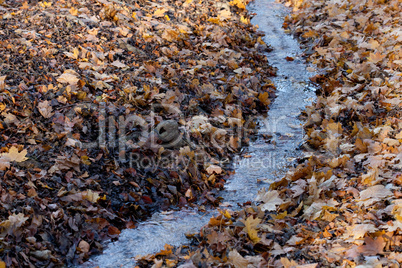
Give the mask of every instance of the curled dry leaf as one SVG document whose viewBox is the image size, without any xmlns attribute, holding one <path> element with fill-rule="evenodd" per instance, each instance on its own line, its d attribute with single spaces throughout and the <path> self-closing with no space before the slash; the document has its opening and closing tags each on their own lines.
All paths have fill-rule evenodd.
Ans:
<svg viewBox="0 0 402 268">
<path fill-rule="evenodd" d="M 279 195 L 278 191 L 274 190 L 270 191 L 266 191 L 265 189 L 261 189 L 263 190 L 259 191 L 257 196 L 256 199 L 257 203 L 259 201 L 263 203 L 260 206 L 262 210 L 267 211 L 271 211 L 276 210 L 276 206 L 279 205 L 280 205 L 284 202 L 279 196 Z"/>
<path fill-rule="evenodd" d="M 208 174 L 214 174 L 212 173 L 221 174 L 222 172 L 222 168 L 216 165 L 210 165 L 206 170 Z"/>
<path fill-rule="evenodd" d="M 234 265 L 235 268 L 247 268 L 248 264 L 248 260 L 243 257 L 238 253 L 236 249 L 231 251 L 230 251 L 228 255 L 229 257 L 229 262 Z"/>
<path fill-rule="evenodd" d="M 40 102 L 38 103 L 38 107 L 37 105 L 39 111 L 44 118 L 49 118 L 53 116 L 52 110 L 53 111 L 52 107 L 50 106 L 50 102 L 46 100 L 47 101 Z"/>
<path fill-rule="evenodd" d="M 86 253 L 88 253 L 90 249 L 90 247 L 89 243 L 83 240 L 82 239 L 78 245 L 78 249 L 79 248 L 81 252 Z"/>
</svg>

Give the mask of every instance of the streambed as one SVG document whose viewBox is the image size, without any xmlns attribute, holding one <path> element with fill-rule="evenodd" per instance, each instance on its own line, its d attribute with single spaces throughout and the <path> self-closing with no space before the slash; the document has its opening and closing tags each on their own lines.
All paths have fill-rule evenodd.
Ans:
<svg viewBox="0 0 402 268">
<path fill-rule="evenodd" d="M 236 159 L 234 163 L 235 173 L 228 181 L 220 195 L 229 209 L 236 209 L 242 203 L 254 200 L 258 190 L 264 187 L 268 187 L 271 182 L 283 176 L 290 165 L 294 164 L 294 159 L 301 156 L 302 152 L 297 149 L 303 140 L 303 130 L 298 116 L 305 106 L 310 104 L 315 98 L 314 88 L 309 87 L 308 78 L 314 74 L 306 71 L 307 66 L 301 57 L 302 52 L 297 41 L 282 29 L 283 19 L 290 11 L 274 0 L 254 0 L 247 9 L 256 14 L 251 22 L 258 25 L 260 30 L 265 33 L 264 41 L 273 48 L 272 52 L 266 53 L 270 64 L 277 68 L 277 77 L 271 78 L 277 89 L 277 97 L 271 105 L 267 117 L 259 119 L 259 128 L 257 139 L 251 143 L 247 149 L 247 156 Z M 167 244 L 178 246 L 188 242 L 184 234 L 197 232 L 209 219 L 216 211 L 199 212 L 195 210 L 182 210 L 180 211 L 168 211 L 155 213 L 150 219 L 141 223 L 137 228 L 124 230 L 119 236 L 119 240 L 108 244 L 102 255 L 95 256 L 81 267 L 132 267 L 135 263 L 134 256 L 158 252 Z"/>
</svg>

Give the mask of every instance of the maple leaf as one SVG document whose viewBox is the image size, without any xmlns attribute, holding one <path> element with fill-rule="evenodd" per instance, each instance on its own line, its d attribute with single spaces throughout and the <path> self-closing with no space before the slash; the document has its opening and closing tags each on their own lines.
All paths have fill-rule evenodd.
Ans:
<svg viewBox="0 0 402 268">
<path fill-rule="evenodd" d="M 70 14 L 74 16 L 78 16 L 78 10 L 73 7 L 71 7 L 70 11 L 69 9 Z"/>
<path fill-rule="evenodd" d="M 155 11 L 153 15 L 156 17 L 163 17 L 165 12 L 168 11 L 164 8 L 162 8 L 155 10 Z"/>
<path fill-rule="evenodd" d="M 236 6 L 241 9 L 246 9 L 246 5 L 245 1 L 239 0 L 234 0 L 228 3 L 231 4 L 229 5 Z"/>
<path fill-rule="evenodd" d="M 347 227 L 347 231 L 342 237 L 346 239 L 352 236 L 354 240 L 357 239 L 364 237 L 366 233 L 372 233 L 377 231 L 377 228 L 372 224 L 355 224 L 355 225 Z"/>
<path fill-rule="evenodd" d="M 386 244 L 383 237 L 379 237 L 375 239 L 374 239 L 370 237 L 367 237 L 364 239 L 365 245 L 359 246 L 357 250 L 359 252 L 364 255 L 376 255 L 384 252 L 383 251 L 383 250 Z"/>
<path fill-rule="evenodd" d="M 256 201 L 260 201 L 264 203 L 261 205 L 260 206 L 263 211 L 271 211 L 276 210 L 276 205 L 280 205 L 283 204 L 283 200 L 279 197 L 279 192 L 275 190 L 273 190 L 266 192 L 265 189 L 261 189 L 263 190 L 259 191 L 257 196 Z"/>
<path fill-rule="evenodd" d="M 64 54 L 70 58 L 74 59 L 78 59 L 79 53 L 79 52 L 78 48 L 74 48 L 73 51 L 73 53 L 69 52 L 64 52 Z"/>
<path fill-rule="evenodd" d="M 25 149 L 20 152 L 18 152 L 18 148 L 13 146 L 9 149 L 8 153 L 2 153 L 1 156 L 2 159 L 7 160 L 10 162 L 14 161 L 18 162 L 22 162 L 28 159 L 28 158 L 25 157 L 27 153 L 27 150 Z"/>
<path fill-rule="evenodd" d="M 368 61 L 369 61 L 375 64 L 382 61 L 386 56 L 387 55 L 384 55 L 377 51 L 376 53 L 370 53 L 369 58 L 368 56 Z"/>
<path fill-rule="evenodd" d="M 229 262 L 233 264 L 235 267 L 236 268 L 247 268 L 249 262 L 248 261 L 248 260 L 243 257 L 238 253 L 236 249 L 233 250 L 228 253 L 229 258 Z"/>
<path fill-rule="evenodd" d="M 97 202 L 100 197 L 100 192 L 95 192 L 91 190 L 87 190 L 87 191 L 82 192 L 82 198 L 94 203 Z"/>
</svg>

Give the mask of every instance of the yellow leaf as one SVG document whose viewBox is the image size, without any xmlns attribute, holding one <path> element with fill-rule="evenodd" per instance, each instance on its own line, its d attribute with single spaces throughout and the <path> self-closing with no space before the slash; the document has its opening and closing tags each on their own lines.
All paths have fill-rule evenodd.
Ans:
<svg viewBox="0 0 402 268">
<path fill-rule="evenodd" d="M 243 16 L 242 15 L 240 19 L 241 23 L 248 24 L 250 23 L 250 20 L 246 18 Z"/>
<path fill-rule="evenodd" d="M 87 191 L 82 192 L 82 198 L 94 203 L 98 201 L 97 200 L 101 197 L 100 196 L 98 192 L 95 192 L 91 190 L 87 190 Z"/>
<path fill-rule="evenodd" d="M 154 15 L 154 16 L 159 17 L 160 17 L 164 16 L 164 14 L 167 10 L 163 8 L 162 8 L 155 10 Z"/>
<path fill-rule="evenodd" d="M 155 257 L 160 256 L 167 256 L 173 253 L 173 246 L 169 245 L 170 244 L 165 244 L 164 249 L 164 250 L 159 251 L 156 255 L 155 253 Z"/>
<path fill-rule="evenodd" d="M 52 2 L 48 2 L 45 1 L 37 3 L 42 7 L 47 8 L 45 7 L 50 7 L 52 4 Z"/>
<path fill-rule="evenodd" d="M 90 161 L 88 156 L 83 155 L 82 157 L 81 155 L 81 161 L 86 165 L 90 165 L 91 163 L 91 161 Z"/>
<path fill-rule="evenodd" d="M 73 7 L 71 7 L 71 9 L 69 11 L 71 15 L 76 16 L 78 15 L 78 10 Z"/>
<path fill-rule="evenodd" d="M 229 3 L 229 4 L 233 6 L 236 6 L 241 9 L 246 9 L 246 5 L 244 4 L 242 0 L 234 0 Z"/>
<path fill-rule="evenodd" d="M 253 216 L 249 216 L 246 220 L 239 220 L 245 224 L 245 228 L 242 230 L 246 232 L 251 240 L 255 243 L 259 242 L 260 240 L 260 239 L 257 234 L 257 230 L 256 229 L 258 225 L 259 224 L 261 223 L 261 219 L 258 218 L 254 219 Z"/>
<path fill-rule="evenodd" d="M 6 268 L 6 266 L 5 262 L 1 261 L 0 262 L 0 268 Z"/>
<path fill-rule="evenodd" d="M 270 103 L 269 96 L 268 92 L 263 92 L 265 93 L 260 93 L 258 97 L 261 102 L 265 105 L 269 105 Z"/>
<path fill-rule="evenodd" d="M 170 19 L 168 15 L 166 15 L 164 16 L 167 21 L 170 21 Z"/>
<path fill-rule="evenodd" d="M 215 24 L 219 24 L 218 25 L 220 24 L 220 19 L 216 17 L 214 18 L 209 18 L 207 21 L 211 22 Z"/>
<path fill-rule="evenodd" d="M 228 219 L 231 219 L 231 216 L 228 210 L 223 210 L 223 211 L 219 209 L 218 210 L 220 213 L 221 214 Z"/>
<path fill-rule="evenodd" d="M 28 159 L 28 158 L 25 157 L 27 153 L 27 151 L 26 149 L 22 150 L 24 151 L 18 152 L 18 148 L 13 146 L 13 147 L 10 148 L 8 153 L 3 153 L 1 154 L 2 158 L 6 158 L 7 160 L 11 162 L 11 161 L 22 162 Z"/>
</svg>

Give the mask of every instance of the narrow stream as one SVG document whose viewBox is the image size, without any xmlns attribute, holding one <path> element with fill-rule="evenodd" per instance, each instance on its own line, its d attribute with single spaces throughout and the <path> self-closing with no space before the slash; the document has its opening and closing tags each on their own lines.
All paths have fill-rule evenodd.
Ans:
<svg viewBox="0 0 402 268">
<path fill-rule="evenodd" d="M 268 116 L 259 120 L 260 124 L 259 134 L 257 140 L 251 143 L 248 149 L 248 157 L 239 159 L 234 163 L 236 172 L 228 182 L 221 194 L 226 205 L 236 210 L 238 204 L 254 200 L 259 189 L 269 186 L 270 182 L 284 175 L 289 165 L 293 163 L 293 159 L 301 155 L 297 148 L 303 140 L 303 133 L 301 123 L 297 118 L 303 108 L 315 99 L 314 89 L 308 88 L 308 78 L 314 74 L 306 72 L 306 65 L 300 56 L 302 52 L 297 41 L 282 30 L 283 19 L 289 11 L 282 5 L 272 0 L 255 0 L 248 7 L 251 12 L 257 13 L 251 22 L 258 25 L 260 30 L 266 34 L 264 41 L 272 47 L 273 51 L 267 54 L 268 59 L 270 64 L 278 68 L 278 76 L 272 79 L 277 89 L 277 97 L 271 105 Z M 133 257 L 157 252 L 163 248 L 165 244 L 177 246 L 188 243 L 185 234 L 197 232 L 209 219 L 216 211 L 202 213 L 192 210 L 183 210 L 156 213 L 148 220 L 142 223 L 135 229 L 122 230 L 118 241 L 108 244 L 102 255 L 96 256 L 81 267 L 132 267 L 136 263 Z M 269 142 L 262 136 L 272 136 Z M 292 57 L 295 61 L 288 61 L 285 57 Z"/>
</svg>

